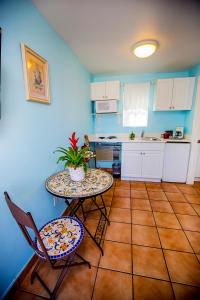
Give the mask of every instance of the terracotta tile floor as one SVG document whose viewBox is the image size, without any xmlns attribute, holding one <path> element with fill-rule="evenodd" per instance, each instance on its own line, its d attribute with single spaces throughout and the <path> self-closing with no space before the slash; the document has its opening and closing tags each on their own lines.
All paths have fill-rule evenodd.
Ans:
<svg viewBox="0 0 200 300">
<path fill-rule="evenodd" d="M 70 270 L 58 292 L 57 299 L 62 300 L 154 300 L 189 300 L 200 299 L 200 183 L 196 183 L 192 186 L 182 184 L 121 181 L 117 179 L 114 183 L 113 187 L 104 197 L 111 223 L 106 230 L 103 241 L 104 257 L 86 233 L 78 252 L 91 262 L 92 268 L 88 270 L 87 266 L 75 267 Z M 22 285 L 29 293 L 17 291 L 13 299 L 42 299 L 32 293 L 47 296 L 37 282 L 30 286 L 30 274 L 28 274 Z M 94 235 L 98 222 L 99 213 L 92 213 L 84 223 Z M 58 274 L 52 274 L 45 265 L 41 271 L 51 288 Z M 100 203 L 100 197 L 97 202 Z"/>
</svg>

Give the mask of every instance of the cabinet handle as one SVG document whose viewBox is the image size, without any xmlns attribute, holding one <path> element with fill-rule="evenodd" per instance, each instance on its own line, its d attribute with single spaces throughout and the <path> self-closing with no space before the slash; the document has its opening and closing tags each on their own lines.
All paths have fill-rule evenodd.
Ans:
<svg viewBox="0 0 200 300">
<path fill-rule="evenodd" d="M 144 153 L 140 152 L 141 155 Z"/>
<path fill-rule="evenodd" d="M 171 107 L 170 105 L 169 109 L 173 108 Z"/>
<path fill-rule="evenodd" d="M 143 156 L 144 155 L 147 153 L 143 152 Z"/>
</svg>

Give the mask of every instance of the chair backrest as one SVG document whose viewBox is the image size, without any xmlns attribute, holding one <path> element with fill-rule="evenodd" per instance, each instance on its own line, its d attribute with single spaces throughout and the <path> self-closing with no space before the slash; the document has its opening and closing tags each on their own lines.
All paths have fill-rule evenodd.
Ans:
<svg viewBox="0 0 200 300">
<path fill-rule="evenodd" d="M 7 192 L 4 192 L 5 199 L 10 210 L 13 216 L 20 228 L 25 237 L 29 244 L 34 250 L 35 251 L 43 256 L 50 262 L 50 259 L 47 252 L 34 221 L 34 220 L 30 212 L 25 212 L 19 207 L 14 203 L 12 201 L 10 197 Z M 27 227 L 33 230 L 34 233 L 41 247 L 42 251 L 41 253 L 37 248 L 30 235 L 27 229 Z"/>
</svg>

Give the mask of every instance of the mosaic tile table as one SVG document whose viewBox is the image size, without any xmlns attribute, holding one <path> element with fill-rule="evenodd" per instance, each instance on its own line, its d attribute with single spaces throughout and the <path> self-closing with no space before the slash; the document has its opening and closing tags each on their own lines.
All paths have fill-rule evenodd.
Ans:
<svg viewBox="0 0 200 300">
<path fill-rule="evenodd" d="M 54 174 L 47 179 L 45 184 L 48 192 L 55 196 L 65 199 L 65 202 L 69 207 L 71 203 L 70 200 L 78 199 L 77 203 L 73 209 L 72 213 L 76 218 L 80 220 L 77 214 L 77 212 L 80 207 L 82 208 L 83 215 L 85 218 L 85 215 L 92 211 L 99 210 L 100 212 L 100 217 L 96 232 L 94 236 L 90 233 L 87 227 L 83 224 L 84 228 L 103 254 L 103 250 L 100 244 L 101 244 L 102 235 L 107 221 L 109 225 L 109 220 L 107 216 L 105 204 L 103 199 L 102 194 L 111 188 L 113 184 L 113 177 L 108 173 L 102 170 L 98 169 L 88 169 L 86 176 L 84 180 L 78 182 L 72 181 L 67 170 Z M 85 212 L 83 209 L 83 205 L 84 201 L 89 198 L 91 198 L 96 208 Z M 96 196 L 100 195 L 102 202 L 103 206 L 99 206 L 96 200 Z"/>
</svg>

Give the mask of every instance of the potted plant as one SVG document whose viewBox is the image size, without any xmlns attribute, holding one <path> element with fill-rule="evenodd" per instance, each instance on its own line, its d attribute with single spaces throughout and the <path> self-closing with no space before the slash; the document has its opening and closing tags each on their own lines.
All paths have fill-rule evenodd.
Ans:
<svg viewBox="0 0 200 300">
<path fill-rule="evenodd" d="M 129 135 L 129 139 L 132 140 L 136 139 L 135 138 L 135 133 L 132 131 Z"/>
<path fill-rule="evenodd" d="M 75 133 L 74 131 L 69 139 L 71 146 L 67 148 L 59 147 L 55 150 L 55 152 L 59 152 L 63 154 L 58 158 L 57 164 L 59 161 L 64 162 L 64 167 L 66 168 L 67 167 L 69 171 L 70 176 L 73 181 L 80 181 L 84 179 L 88 167 L 87 162 L 88 162 L 90 158 L 94 157 L 94 155 L 92 151 L 90 151 L 89 147 L 86 146 L 78 147 L 77 144 L 79 140 L 80 139 L 75 137 Z"/>
</svg>

